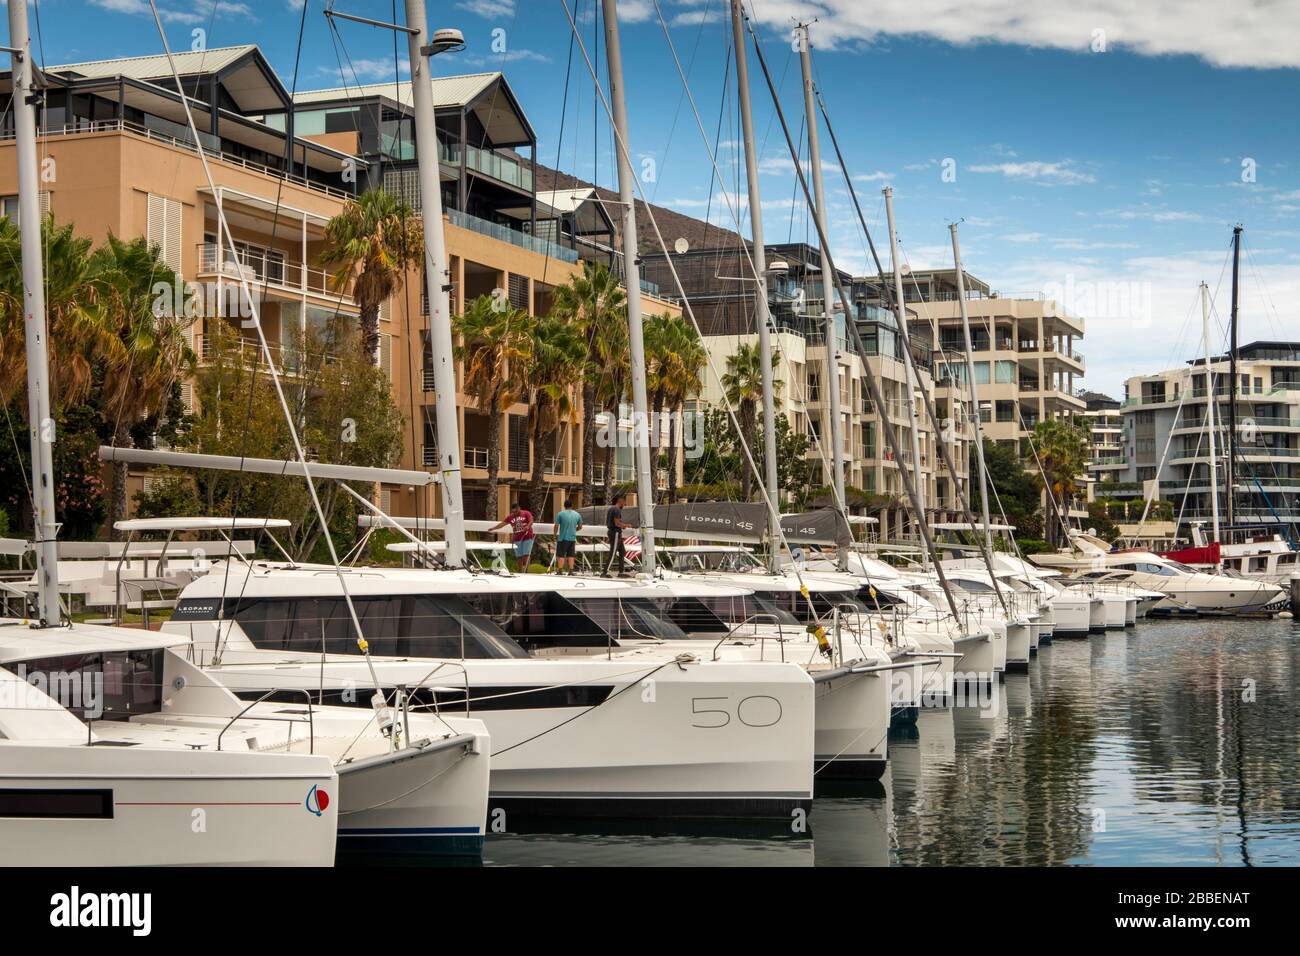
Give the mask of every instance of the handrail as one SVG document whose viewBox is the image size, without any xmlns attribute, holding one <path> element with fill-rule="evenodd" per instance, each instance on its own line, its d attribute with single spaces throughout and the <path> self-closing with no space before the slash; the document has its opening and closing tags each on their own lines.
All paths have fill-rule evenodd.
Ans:
<svg viewBox="0 0 1300 956">
<path fill-rule="evenodd" d="M 195 144 L 126 120 L 113 119 L 93 121 L 83 125 L 55 127 L 44 127 L 40 132 L 41 137 L 118 132 L 130 133 L 149 140 L 193 152 L 198 151 Z M 331 196 L 346 200 L 355 199 L 355 194 L 324 184 L 315 182 L 297 174 L 283 171 L 223 151 L 204 148 L 208 157 L 277 179 L 285 180 L 308 189 L 323 192 Z M 13 135 L 7 132 L 0 135 L 0 142 L 12 139 Z"/>
<path fill-rule="evenodd" d="M 717 661 L 719 648 L 741 628 L 750 624 L 755 623 L 764 618 L 768 619 L 768 623 L 774 624 L 779 628 L 778 640 L 783 643 L 783 625 L 777 616 L 771 612 L 756 612 L 733 626 L 714 646 L 712 660 Z M 765 635 L 756 634 L 760 641 L 760 655 L 765 655 Z M 782 645 L 782 660 L 784 663 L 784 649 Z"/>
<path fill-rule="evenodd" d="M 240 719 L 251 709 L 273 695 L 282 691 L 291 693 L 296 692 L 302 692 L 307 701 L 309 729 L 309 752 L 314 754 L 314 712 L 310 692 L 304 688 L 271 688 L 256 700 L 251 702 L 229 721 L 218 735 L 217 744 L 217 750 L 221 752 L 223 735 L 234 723 Z"/>
</svg>

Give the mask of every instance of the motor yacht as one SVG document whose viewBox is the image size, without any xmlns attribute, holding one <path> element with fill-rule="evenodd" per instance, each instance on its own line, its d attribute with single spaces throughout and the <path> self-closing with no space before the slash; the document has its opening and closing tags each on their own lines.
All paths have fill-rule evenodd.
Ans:
<svg viewBox="0 0 1300 956">
<path fill-rule="evenodd" d="M 1104 541 L 1088 533 L 1072 532 L 1070 551 L 1033 556 L 1033 561 L 1043 567 L 1072 571 L 1080 574 L 1092 571 L 1113 571 L 1114 578 L 1128 581 L 1144 589 L 1158 591 L 1166 595 L 1167 600 L 1152 609 L 1152 613 L 1189 613 L 1199 615 L 1270 616 L 1286 608 L 1288 598 L 1282 588 L 1271 583 L 1203 572 L 1150 551 L 1138 549 L 1111 551 Z"/>
</svg>

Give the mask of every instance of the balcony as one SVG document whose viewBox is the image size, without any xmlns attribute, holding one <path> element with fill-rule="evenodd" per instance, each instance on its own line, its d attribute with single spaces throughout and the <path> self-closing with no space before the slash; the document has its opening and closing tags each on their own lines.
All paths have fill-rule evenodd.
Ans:
<svg viewBox="0 0 1300 956">
<path fill-rule="evenodd" d="M 561 456 L 550 456 L 546 458 L 545 467 L 545 476 L 570 475 L 575 472 L 576 460 Z"/>
<path fill-rule="evenodd" d="M 127 120 L 109 119 L 60 127 L 42 126 L 41 138 L 109 133 L 115 132 L 126 133 L 196 154 L 198 150 L 194 142 L 187 138 L 179 138 Z M 258 163 L 211 147 L 206 134 L 199 132 L 204 141 L 204 155 L 209 159 L 225 163 L 279 180 L 291 182 L 298 186 L 345 200 L 354 199 L 354 194 Z M 14 134 L 11 130 L 0 133 L 0 142 L 12 139 Z"/>
<path fill-rule="evenodd" d="M 632 465 L 622 465 L 614 464 L 612 476 L 612 484 L 626 484 L 636 480 L 635 469 Z M 605 467 L 603 462 L 593 464 L 593 484 L 603 484 L 605 480 Z"/>
<path fill-rule="evenodd" d="M 532 236 L 504 225 L 490 222 L 451 208 L 446 214 L 449 224 L 504 242 L 510 243 L 524 249 L 572 264 L 578 261 L 578 253 L 547 239 Z"/>
<path fill-rule="evenodd" d="M 533 187 L 533 174 L 531 168 L 516 160 L 494 151 L 455 143 L 446 143 L 439 139 L 438 146 L 439 160 L 449 166 L 459 166 L 463 153 L 466 166 L 476 172 L 525 191 L 531 191 Z"/>
<path fill-rule="evenodd" d="M 197 243 L 199 277 L 218 277 L 236 287 L 245 279 L 253 291 L 260 286 L 297 294 L 310 294 L 328 298 L 333 302 L 352 306 L 351 287 L 342 292 L 333 289 L 329 272 L 298 260 L 292 260 L 277 254 L 277 250 L 261 249 L 236 250 L 234 255 L 220 243 Z"/>
</svg>

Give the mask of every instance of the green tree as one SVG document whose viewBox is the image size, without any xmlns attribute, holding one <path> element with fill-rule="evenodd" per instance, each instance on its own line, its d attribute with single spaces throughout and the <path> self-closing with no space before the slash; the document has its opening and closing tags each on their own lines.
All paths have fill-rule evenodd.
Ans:
<svg viewBox="0 0 1300 956">
<path fill-rule="evenodd" d="M 360 309 L 360 336 L 358 342 L 361 353 L 376 365 L 379 340 L 379 313 L 381 305 L 402 288 L 408 270 L 423 261 L 423 235 L 420 221 L 405 202 L 379 188 L 372 188 L 351 201 L 326 224 L 325 247 L 318 257 L 319 264 L 332 270 L 331 283 L 336 292 L 352 286 L 352 295 Z"/>
<path fill-rule="evenodd" d="M 615 417 L 627 385 L 629 370 L 625 291 L 605 264 L 583 261 L 583 271 L 555 289 L 553 314 L 568 314 L 585 342 L 586 356 L 581 392 L 582 406 L 582 487 L 584 493 L 593 486 L 596 438 L 595 417 L 599 408 L 613 408 Z M 612 476 L 612 443 L 606 446 L 604 487 L 607 502 Z"/>
<path fill-rule="evenodd" d="M 999 516 L 999 503 L 1011 523 L 1024 533 L 1025 520 L 1036 515 L 1040 507 L 1040 489 L 1029 472 L 1014 445 L 1002 445 L 985 438 L 983 442 L 985 460 L 989 478 L 995 492 L 990 501 L 990 517 Z M 979 478 L 977 454 L 970 455 L 970 470 L 971 506 L 977 512 L 981 510 L 983 489 Z"/>
<path fill-rule="evenodd" d="M 193 373 L 197 360 L 188 342 L 185 298 L 176 303 L 173 290 L 184 288 L 175 272 L 159 259 L 157 247 L 151 248 L 143 238 L 125 241 L 112 235 L 91 255 L 90 272 L 102 318 L 113 327 L 123 347 L 124 360 L 105 365 L 102 409 L 114 446 L 132 445 L 135 426 L 145 419 L 159 417 L 180 379 Z M 125 515 L 127 503 L 127 464 L 115 461 L 112 471 L 113 476 L 110 521 L 112 526 Z M 169 291 L 167 296 L 156 296 L 158 286 Z M 111 526 L 112 536 L 120 537 Z"/>
<path fill-rule="evenodd" d="M 1045 491 L 1052 501 L 1044 517 L 1050 543 L 1061 544 L 1061 516 L 1067 514 L 1069 498 L 1078 492 L 1080 476 L 1084 473 L 1090 453 L 1088 434 L 1068 421 L 1057 419 L 1046 419 L 1037 424 L 1031 437 L 1031 460 L 1036 461 L 1035 476 L 1039 487 Z"/>
<path fill-rule="evenodd" d="M 394 403 L 388 378 L 357 345 L 360 332 L 342 315 L 322 328 L 310 327 L 294 346 L 299 356 L 295 374 L 281 378 L 300 438 L 310 458 L 334 463 L 390 467 L 399 463 L 403 446 L 403 416 Z M 290 459 L 297 457 L 279 402 L 255 350 L 241 348 L 237 332 L 221 321 L 209 328 L 209 360 L 199 371 L 196 382 L 196 414 L 181 444 L 185 449 L 209 454 Z M 303 480 L 245 473 L 196 471 L 196 497 L 207 513 L 290 518 L 293 524 L 285 544 L 298 559 L 324 560 L 325 552 L 321 528 Z M 356 539 L 355 507 L 334 481 L 316 480 L 316 489 L 329 526 L 342 550 Z M 369 483 L 348 483 L 358 493 L 366 497 L 375 490 Z"/>
<path fill-rule="evenodd" d="M 559 423 L 571 414 L 573 389 L 583 381 L 587 351 L 587 346 L 576 325 L 564 313 L 554 313 L 532 321 L 531 340 L 525 364 L 526 381 L 529 394 L 529 428 L 533 454 L 529 498 L 531 511 L 540 518 L 545 512 L 546 489 L 545 485 L 546 463 L 553 453 Z"/>
<path fill-rule="evenodd" d="M 75 235 L 72 225 L 56 226 L 51 216 L 42 223 L 47 321 L 50 395 L 54 410 L 86 400 L 93 387 L 96 364 L 118 367 L 126 361 L 125 348 L 99 306 L 97 288 L 93 280 L 91 264 L 92 240 Z M 18 226 L 7 217 L 0 217 L 0 402 L 8 406 L 26 387 L 25 315 L 21 261 L 21 241 Z"/>
<path fill-rule="evenodd" d="M 484 295 L 471 301 L 463 314 L 453 319 L 453 329 L 462 339 L 456 353 L 464 367 L 464 390 L 488 416 L 487 447 L 487 519 L 496 520 L 500 464 L 502 411 L 519 400 L 525 388 L 526 363 L 531 351 L 533 320 L 526 311 L 509 307 L 499 308 L 492 297 Z"/>
<path fill-rule="evenodd" d="M 650 439 L 651 447 L 657 449 L 663 445 L 663 419 L 666 410 L 669 414 L 666 460 L 668 476 L 667 501 L 673 501 L 676 496 L 676 469 L 678 437 L 676 433 L 677 415 L 682 411 L 685 401 L 698 393 L 702 386 L 701 373 L 707 361 L 707 354 L 693 326 L 681 317 L 665 313 L 650 317 L 645 326 L 647 381 L 655 427 Z"/>
<path fill-rule="evenodd" d="M 761 353 L 757 343 L 742 343 L 734 354 L 728 357 L 725 371 L 722 377 L 722 385 L 729 403 L 736 409 L 741 431 L 751 443 L 757 420 L 757 407 L 762 398 L 762 362 Z M 754 477 L 746 461 L 741 461 L 742 499 L 748 501 L 751 495 Z M 774 350 L 771 357 L 772 370 L 779 368 L 779 356 Z M 774 381 L 774 392 L 779 393 L 780 389 Z"/>
<path fill-rule="evenodd" d="M 808 457 L 810 446 L 809 437 L 793 432 L 786 414 L 778 412 L 774 419 L 777 459 L 778 493 L 788 502 L 799 508 L 808 507 L 810 496 L 813 464 Z M 760 476 L 766 476 L 766 463 L 765 442 L 761 439 L 762 417 L 760 413 L 758 434 L 750 442 Z"/>
</svg>

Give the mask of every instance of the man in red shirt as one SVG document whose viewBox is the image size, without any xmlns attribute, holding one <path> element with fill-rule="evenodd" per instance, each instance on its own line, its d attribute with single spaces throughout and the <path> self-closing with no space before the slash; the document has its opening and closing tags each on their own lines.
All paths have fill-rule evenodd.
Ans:
<svg viewBox="0 0 1300 956">
<path fill-rule="evenodd" d="M 524 574 L 527 570 L 535 537 L 533 527 L 534 520 L 532 513 L 522 507 L 521 503 L 516 500 L 506 518 L 489 530 L 494 532 L 508 525 L 511 527 L 517 571 Z"/>
</svg>

